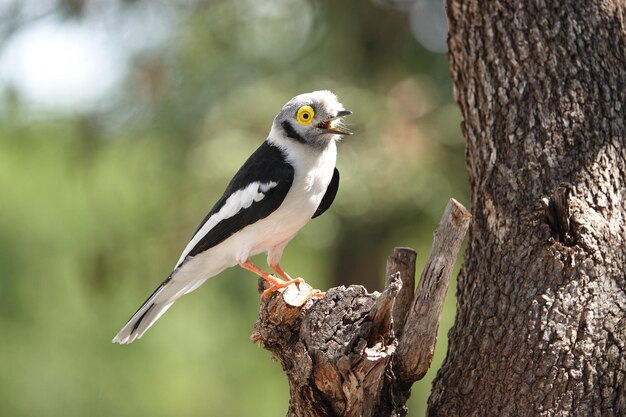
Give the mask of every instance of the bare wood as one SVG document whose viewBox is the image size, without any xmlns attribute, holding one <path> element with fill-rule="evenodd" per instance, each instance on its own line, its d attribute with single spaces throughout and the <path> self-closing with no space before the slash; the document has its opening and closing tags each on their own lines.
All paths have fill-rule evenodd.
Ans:
<svg viewBox="0 0 626 417">
<path fill-rule="evenodd" d="M 258 321 L 255 325 L 251 339 L 270 351 L 281 364 L 288 378 L 291 397 L 287 417 L 342 416 L 349 417 L 399 417 L 407 414 L 406 402 L 409 396 L 412 381 L 398 379 L 394 372 L 394 364 L 398 363 L 398 335 L 403 327 L 412 332 L 413 326 L 403 323 L 413 303 L 415 252 L 408 248 L 396 248 L 387 265 L 387 276 L 384 292 L 368 293 L 363 286 L 338 287 L 330 289 L 323 297 L 314 297 L 314 291 L 307 284 L 291 285 L 268 298 L 262 298 Z M 465 221 L 461 205 L 451 203 L 444 214 L 443 225 Z M 449 228 L 440 226 L 436 236 L 434 253 L 456 257 L 459 248 L 446 252 L 436 245 L 450 241 L 442 238 Z M 416 347 L 403 359 L 412 363 L 409 356 L 428 357 Z M 434 285 L 434 291 L 441 291 L 441 285 Z M 437 271 L 436 263 L 431 262 L 432 270 Z M 429 298 L 423 298 L 420 305 L 427 303 Z M 443 276 L 449 276 L 449 270 L 445 268 Z M 439 314 L 428 318 L 437 320 Z M 453 264 L 454 258 L 445 262 Z M 429 326 L 437 328 L 437 322 Z M 439 297 L 431 296 L 436 301 Z"/>
<path fill-rule="evenodd" d="M 415 287 L 415 266 L 417 253 L 412 249 L 404 247 L 396 247 L 393 254 L 388 258 L 386 268 L 386 287 L 393 277 L 399 277 L 402 282 L 402 287 L 396 298 L 393 313 L 394 328 L 396 337 L 400 338 L 405 320 L 413 299 Z"/>
<path fill-rule="evenodd" d="M 441 312 L 447 290 L 458 254 L 470 223 L 471 215 L 461 204 L 454 199 L 450 199 L 434 236 L 434 241 L 426 265 L 424 269 L 398 346 L 396 374 L 398 378 L 406 382 L 411 382 L 421 379 L 426 373 L 430 365 L 434 351 Z"/>
</svg>

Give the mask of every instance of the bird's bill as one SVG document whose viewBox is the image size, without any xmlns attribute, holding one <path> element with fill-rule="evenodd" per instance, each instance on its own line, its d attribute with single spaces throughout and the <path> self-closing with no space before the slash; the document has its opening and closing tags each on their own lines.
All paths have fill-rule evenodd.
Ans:
<svg viewBox="0 0 626 417">
<path fill-rule="evenodd" d="M 336 116 L 328 120 L 322 122 L 317 126 L 321 129 L 326 133 L 336 134 L 343 135 L 352 135 L 353 133 L 344 127 L 338 126 L 334 126 L 334 122 L 340 118 L 346 116 L 353 114 L 348 110 L 340 110 Z"/>
<path fill-rule="evenodd" d="M 341 127 L 335 127 L 329 124 L 328 123 L 328 127 L 321 127 L 322 131 L 326 132 L 324 133 L 329 133 L 343 135 L 352 135 L 353 133 L 345 128 Z"/>
</svg>

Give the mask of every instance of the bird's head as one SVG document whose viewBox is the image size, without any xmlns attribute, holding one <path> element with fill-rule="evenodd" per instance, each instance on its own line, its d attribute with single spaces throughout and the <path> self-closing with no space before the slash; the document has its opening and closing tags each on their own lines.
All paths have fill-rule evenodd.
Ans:
<svg viewBox="0 0 626 417">
<path fill-rule="evenodd" d="M 341 118 L 353 113 L 344 108 L 332 92 L 324 90 L 298 95 L 285 104 L 275 119 L 272 130 L 292 140 L 316 147 L 324 147 L 331 141 L 342 135 L 349 135 L 353 134 L 340 124 Z"/>
</svg>

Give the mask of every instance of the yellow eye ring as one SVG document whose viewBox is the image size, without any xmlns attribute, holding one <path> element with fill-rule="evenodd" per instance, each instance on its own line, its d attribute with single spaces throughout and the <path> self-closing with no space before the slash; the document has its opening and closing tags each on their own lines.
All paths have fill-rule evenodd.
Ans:
<svg viewBox="0 0 626 417">
<path fill-rule="evenodd" d="M 314 109 L 310 106 L 303 106 L 298 109 L 296 116 L 297 121 L 302 125 L 309 125 L 313 120 L 315 113 Z"/>
</svg>

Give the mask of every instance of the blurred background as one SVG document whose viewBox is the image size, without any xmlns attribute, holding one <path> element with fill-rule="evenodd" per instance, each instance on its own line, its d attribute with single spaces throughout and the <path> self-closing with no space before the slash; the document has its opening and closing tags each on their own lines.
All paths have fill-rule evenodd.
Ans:
<svg viewBox="0 0 626 417">
<path fill-rule="evenodd" d="M 429 251 L 432 233 L 450 196 L 469 204 L 459 113 L 453 101 L 446 51 L 446 19 L 440 0 L 311 1 L 303 0 L 0 0 L 0 416 L 285 416 L 288 404 L 288 385 L 280 367 L 266 351 L 248 341 L 258 310 L 257 278 L 239 267 L 226 271 L 175 305 L 140 341 L 129 346 L 111 345 L 112 337 L 150 293 L 167 276 L 195 228 L 240 165 L 268 134 L 272 119 L 286 101 L 298 93 L 330 88 L 354 114 L 346 120 L 355 135 L 340 143 L 338 163 L 342 181 L 335 203 L 325 215 L 311 222 L 288 247 L 283 258 L 284 268 L 319 288 L 359 283 L 373 291 L 382 289 L 386 256 L 397 246 L 411 246 L 418 251 L 418 274 Z M 423 416 L 432 378 L 446 352 L 446 334 L 454 318 L 454 285 L 446 302 L 434 363 L 428 375 L 413 387 L 409 416 Z M 264 255 L 254 259 L 265 266 Z"/>
</svg>

